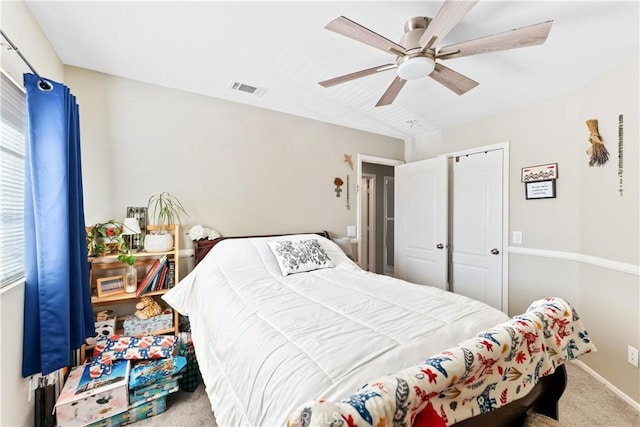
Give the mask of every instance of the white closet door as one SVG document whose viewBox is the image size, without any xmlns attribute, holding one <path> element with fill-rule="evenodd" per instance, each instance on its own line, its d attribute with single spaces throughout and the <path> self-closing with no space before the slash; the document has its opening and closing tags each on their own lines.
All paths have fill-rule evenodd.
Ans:
<svg viewBox="0 0 640 427">
<path fill-rule="evenodd" d="M 500 310 L 502 309 L 502 300 L 503 238 L 502 234 L 503 222 L 503 163 L 503 150 L 494 150 L 450 159 L 451 193 L 450 205 L 451 219 L 451 273 L 450 282 L 452 291 L 486 303 Z"/>
<path fill-rule="evenodd" d="M 395 273 L 396 277 L 415 283 L 447 289 L 447 246 L 448 229 L 447 224 L 447 157 L 437 158 L 414 162 L 396 167 L 395 192 Z"/>
</svg>

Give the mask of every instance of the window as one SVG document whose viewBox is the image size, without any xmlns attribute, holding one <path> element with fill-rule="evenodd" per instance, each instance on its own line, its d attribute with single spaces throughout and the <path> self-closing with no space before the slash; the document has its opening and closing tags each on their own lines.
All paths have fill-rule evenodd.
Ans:
<svg viewBox="0 0 640 427">
<path fill-rule="evenodd" d="M 0 93 L 1 97 L 0 156 L 0 260 L 0 288 L 24 277 L 24 188 L 25 138 L 25 92 L 2 72 L 1 77 Z"/>
</svg>

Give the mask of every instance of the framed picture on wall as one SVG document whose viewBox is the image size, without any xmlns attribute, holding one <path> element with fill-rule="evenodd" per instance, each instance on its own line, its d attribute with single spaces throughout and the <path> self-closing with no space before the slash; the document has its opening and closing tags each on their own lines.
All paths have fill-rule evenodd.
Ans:
<svg viewBox="0 0 640 427">
<path fill-rule="evenodd" d="M 521 181 L 523 182 L 544 181 L 558 178 L 558 163 L 548 164 L 535 166 L 531 166 L 523 168 L 522 169 Z"/>
<path fill-rule="evenodd" d="M 551 180 L 528 182 L 525 183 L 525 195 L 527 200 L 534 199 L 539 199 L 556 198 L 556 180 L 554 179 Z"/>
</svg>

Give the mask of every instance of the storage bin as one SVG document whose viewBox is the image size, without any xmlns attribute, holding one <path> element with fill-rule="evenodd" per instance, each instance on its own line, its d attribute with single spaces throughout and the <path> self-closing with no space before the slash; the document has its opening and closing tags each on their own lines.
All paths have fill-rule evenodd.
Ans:
<svg viewBox="0 0 640 427">
<path fill-rule="evenodd" d="M 129 315 L 125 318 L 123 326 L 124 330 L 124 335 L 126 336 L 149 335 L 159 331 L 173 328 L 173 311 L 169 308 L 164 310 L 161 314 L 144 320 L 139 319 L 133 314 Z"/>
</svg>

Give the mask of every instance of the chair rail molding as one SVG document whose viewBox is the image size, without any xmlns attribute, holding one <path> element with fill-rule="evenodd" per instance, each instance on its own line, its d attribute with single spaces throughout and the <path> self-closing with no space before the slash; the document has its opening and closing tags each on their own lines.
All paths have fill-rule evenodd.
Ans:
<svg viewBox="0 0 640 427">
<path fill-rule="evenodd" d="M 610 269 L 633 275 L 640 276 L 640 265 L 631 264 L 593 256 L 577 253 L 549 250 L 521 247 L 509 246 L 509 253 L 524 255 L 550 258 L 575 261 Z"/>
</svg>

